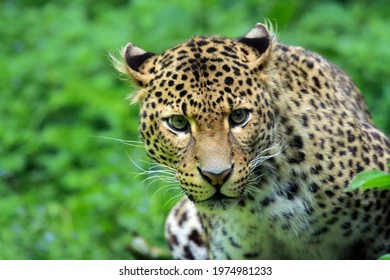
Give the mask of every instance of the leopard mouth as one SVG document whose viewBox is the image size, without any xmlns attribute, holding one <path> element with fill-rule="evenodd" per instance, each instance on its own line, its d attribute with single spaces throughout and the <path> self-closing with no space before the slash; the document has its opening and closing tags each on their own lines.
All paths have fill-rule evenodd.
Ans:
<svg viewBox="0 0 390 280">
<path fill-rule="evenodd" d="M 219 191 L 216 191 L 212 196 L 205 200 L 206 201 L 221 201 L 227 199 L 229 200 L 236 199 L 235 197 L 231 197 L 227 196 Z"/>
<path fill-rule="evenodd" d="M 195 203 L 215 202 L 216 202 L 228 200 L 235 200 L 239 198 L 235 197 L 230 197 L 218 191 L 217 190 L 214 194 L 207 198 L 202 200 L 196 200 L 191 194 L 187 194 L 187 196 L 189 199 Z"/>
</svg>

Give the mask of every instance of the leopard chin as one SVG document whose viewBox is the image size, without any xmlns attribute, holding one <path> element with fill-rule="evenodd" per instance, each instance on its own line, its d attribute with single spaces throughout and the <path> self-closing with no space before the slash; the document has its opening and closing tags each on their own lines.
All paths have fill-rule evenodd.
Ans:
<svg viewBox="0 0 390 280">
<path fill-rule="evenodd" d="M 237 197 L 229 197 L 217 191 L 214 195 L 207 199 L 202 201 L 196 202 L 194 202 L 196 208 L 201 212 L 213 213 L 217 213 L 221 211 L 226 211 L 236 206 L 241 200 L 241 198 Z"/>
<path fill-rule="evenodd" d="M 195 207 L 202 213 L 217 213 L 222 211 L 226 211 L 232 208 L 233 208 L 239 203 L 240 199 L 236 198 L 222 198 L 220 199 L 210 199 L 203 201 L 199 202 L 195 202 Z"/>
</svg>

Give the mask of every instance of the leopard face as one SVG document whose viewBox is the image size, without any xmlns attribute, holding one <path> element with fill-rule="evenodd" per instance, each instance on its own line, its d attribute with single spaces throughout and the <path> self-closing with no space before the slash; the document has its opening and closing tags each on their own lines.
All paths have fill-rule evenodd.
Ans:
<svg viewBox="0 0 390 280">
<path fill-rule="evenodd" d="M 247 187 L 249 182 L 256 175 L 253 171 L 259 156 L 266 156 L 272 152 L 273 134 L 275 123 L 275 116 L 271 101 L 270 94 L 274 89 L 274 83 L 262 69 L 267 62 L 272 42 L 269 34 L 263 25 L 260 25 L 245 37 L 237 40 L 215 37 L 196 37 L 160 55 L 153 55 L 131 45 L 127 46 L 124 52 L 127 69 L 142 87 L 134 98 L 141 103 L 140 118 L 140 132 L 148 153 L 156 161 L 176 170 L 176 176 L 188 197 L 195 202 L 208 207 L 226 207 L 242 197 L 251 194 Z"/>
</svg>

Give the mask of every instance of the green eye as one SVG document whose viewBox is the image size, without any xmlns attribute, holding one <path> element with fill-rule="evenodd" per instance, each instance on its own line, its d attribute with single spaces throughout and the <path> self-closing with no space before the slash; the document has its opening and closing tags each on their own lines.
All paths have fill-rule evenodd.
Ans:
<svg viewBox="0 0 390 280">
<path fill-rule="evenodd" d="M 231 126 L 242 126 L 246 123 L 248 119 L 250 114 L 248 110 L 244 109 L 239 109 L 232 111 L 232 112 L 229 117 L 229 121 Z"/>
<path fill-rule="evenodd" d="M 189 123 L 187 119 L 184 116 L 180 115 L 172 115 L 174 116 L 170 116 L 167 120 L 169 127 L 176 131 L 181 132 L 186 132 L 189 128 Z"/>
</svg>

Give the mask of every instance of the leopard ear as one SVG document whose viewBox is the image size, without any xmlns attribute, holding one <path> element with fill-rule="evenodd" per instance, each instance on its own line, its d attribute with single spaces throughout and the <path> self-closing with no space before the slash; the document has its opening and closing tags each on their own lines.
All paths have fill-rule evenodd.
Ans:
<svg viewBox="0 0 390 280">
<path fill-rule="evenodd" d="M 238 41 L 254 49 L 258 55 L 254 58 L 251 62 L 257 65 L 264 63 L 268 59 L 272 49 L 272 36 L 265 25 L 258 23 L 254 28 L 249 31 L 246 35 L 238 39 Z"/>
<path fill-rule="evenodd" d="M 125 66 L 127 71 L 139 85 L 146 84 L 152 77 L 152 73 L 150 73 L 150 67 L 146 67 L 148 63 L 147 63 L 149 59 L 155 56 L 154 54 L 137 47 L 130 43 L 128 43 L 123 50 L 123 58 L 125 62 Z"/>
</svg>

